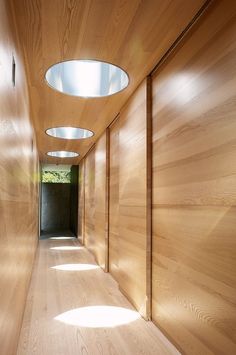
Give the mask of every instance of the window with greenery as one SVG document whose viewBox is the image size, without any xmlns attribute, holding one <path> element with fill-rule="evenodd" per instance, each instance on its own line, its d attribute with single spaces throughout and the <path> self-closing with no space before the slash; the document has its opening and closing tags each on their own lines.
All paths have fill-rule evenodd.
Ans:
<svg viewBox="0 0 236 355">
<path fill-rule="evenodd" d="M 42 182 L 45 183 L 70 183 L 71 181 L 71 172 L 69 171 L 42 171 Z"/>
</svg>

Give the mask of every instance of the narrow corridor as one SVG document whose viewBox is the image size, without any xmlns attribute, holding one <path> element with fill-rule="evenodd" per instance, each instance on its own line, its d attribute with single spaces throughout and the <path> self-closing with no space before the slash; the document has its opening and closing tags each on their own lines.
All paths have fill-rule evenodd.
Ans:
<svg viewBox="0 0 236 355">
<path fill-rule="evenodd" d="M 63 355 L 86 354 L 91 355 L 106 354 L 119 355 L 123 354 L 130 355 L 179 354 L 171 344 L 153 324 L 142 319 L 119 290 L 116 283 L 110 275 L 105 273 L 95 262 L 93 257 L 88 250 L 80 245 L 77 239 L 67 236 L 52 236 L 47 239 L 40 240 L 27 301 L 18 349 L 18 355 Z"/>
</svg>

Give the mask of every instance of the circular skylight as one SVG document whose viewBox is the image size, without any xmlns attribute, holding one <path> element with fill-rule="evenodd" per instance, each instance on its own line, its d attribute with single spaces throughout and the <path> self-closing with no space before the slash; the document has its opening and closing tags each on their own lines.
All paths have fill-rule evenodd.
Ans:
<svg viewBox="0 0 236 355">
<path fill-rule="evenodd" d="M 50 151 L 52 152 L 47 152 L 47 155 L 54 157 L 63 158 L 73 158 L 79 156 L 79 154 L 75 152 L 65 151 Z"/>
<path fill-rule="evenodd" d="M 46 133 L 51 136 L 58 138 L 69 139 L 82 139 L 89 138 L 93 136 L 93 132 L 89 130 L 80 128 L 70 127 L 54 127 L 56 128 L 51 128 L 46 130 Z"/>
<path fill-rule="evenodd" d="M 59 92 L 71 95 L 90 98 L 95 97 L 102 97 L 112 95 L 121 91 L 128 86 L 129 80 L 127 73 L 120 68 L 112 64 L 95 60 L 71 60 L 58 63 L 52 66 L 47 70 L 45 78 L 48 85 Z"/>
</svg>

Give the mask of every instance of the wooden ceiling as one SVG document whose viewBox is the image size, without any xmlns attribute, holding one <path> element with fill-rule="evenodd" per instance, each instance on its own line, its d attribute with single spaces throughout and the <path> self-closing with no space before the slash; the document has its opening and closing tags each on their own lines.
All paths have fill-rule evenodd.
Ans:
<svg viewBox="0 0 236 355">
<path fill-rule="evenodd" d="M 12 0 L 16 23 L 25 58 L 28 80 L 31 105 L 31 114 L 35 129 L 40 160 L 45 163 L 54 163 L 77 164 L 109 124 L 116 116 L 129 97 L 144 78 L 148 74 L 195 15 L 203 4 L 203 0 L 103 0 Z M 61 94 L 48 87 L 44 78 L 46 70 L 53 64 L 60 61 L 70 59 L 96 59 L 106 61 L 120 66 L 129 74 L 130 84 L 124 91 L 108 98 L 94 98 L 86 99 Z M 44 133 L 48 127 L 61 126 L 76 126 L 90 129 L 95 133 L 94 137 L 85 140 L 71 141 L 49 137 Z M 46 152 L 53 150 L 71 150 L 80 153 L 80 157 L 71 159 L 57 159 L 46 156 Z"/>
</svg>

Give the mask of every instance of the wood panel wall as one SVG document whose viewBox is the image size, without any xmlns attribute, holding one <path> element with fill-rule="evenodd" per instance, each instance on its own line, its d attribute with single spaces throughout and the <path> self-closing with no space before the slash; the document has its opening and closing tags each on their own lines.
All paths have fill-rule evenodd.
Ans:
<svg viewBox="0 0 236 355">
<path fill-rule="evenodd" d="M 235 326 L 236 278 L 235 218 L 236 182 L 235 178 L 236 144 L 236 87 L 235 83 L 236 43 L 236 4 L 230 0 L 213 2 L 160 68 L 152 76 L 152 86 L 145 80 L 121 111 L 117 120 L 110 126 L 109 213 L 109 271 L 117 281 L 121 289 L 144 317 L 148 315 L 148 262 L 148 200 L 148 164 L 147 147 L 148 131 L 147 120 L 150 104 L 147 92 L 152 93 L 153 141 L 153 163 L 152 267 L 152 319 L 180 350 L 182 354 L 195 355 L 232 354 L 236 352 Z M 96 181 L 92 182 L 94 210 L 97 203 L 104 202 L 105 190 L 104 163 L 101 168 L 102 178 L 96 173 L 95 150 L 86 157 L 87 176 L 92 172 L 102 184 L 99 194 L 95 199 Z M 98 220 L 93 217 L 93 231 Z M 91 210 L 87 213 L 92 214 L 91 204 L 86 205 Z"/>
<path fill-rule="evenodd" d="M 79 168 L 79 173 L 78 192 L 78 239 L 82 245 L 83 243 L 84 245 L 84 236 L 85 230 L 84 232 L 85 224 L 85 210 L 84 206 L 85 202 L 85 180 L 84 182 L 85 176 L 85 165 L 84 160 L 80 163 Z"/>
<path fill-rule="evenodd" d="M 136 307 L 142 315 L 146 316 L 146 248 L 147 226 L 146 216 L 147 190 L 146 186 L 147 174 L 147 168 L 146 151 L 147 147 L 146 132 L 147 125 L 146 120 L 146 80 L 139 86 L 139 87 L 122 110 L 119 117 L 119 286 Z"/>
<path fill-rule="evenodd" d="M 85 158 L 85 213 L 85 246 L 93 253 L 98 264 L 105 270 L 107 269 L 107 225 L 107 151 L 107 134 L 106 130 L 98 140 L 95 146 Z"/>
<path fill-rule="evenodd" d="M 235 175 L 236 167 L 236 3 L 232 1 L 216 1 L 188 35 L 165 65 L 160 68 L 153 78 L 153 257 L 153 319 L 165 332 L 185 355 L 210 354 L 227 355 L 236 353 L 236 318 L 235 314 L 236 294 L 236 183 Z"/>
<path fill-rule="evenodd" d="M 0 354 L 15 355 L 25 304 L 38 237 L 38 159 L 35 141 L 29 117 L 29 104 L 25 73 L 21 53 L 19 49 L 14 23 L 11 13 L 9 1 L 0 1 L 0 107 L 0 221 L 0 327 Z M 12 55 L 14 55 L 16 66 L 16 86 L 12 85 Z"/>
<path fill-rule="evenodd" d="M 109 191 L 109 271 L 118 282 L 119 274 L 119 117 L 112 125 L 109 129 L 110 139 L 110 168 Z"/>
<path fill-rule="evenodd" d="M 106 269 L 106 264 L 107 244 L 106 240 L 107 236 L 106 229 L 106 193 L 107 195 L 106 186 L 106 168 L 107 162 L 106 139 L 106 132 L 104 132 L 97 142 L 95 146 L 95 217 L 94 221 L 95 225 L 95 244 L 94 249 L 95 257 L 99 265 L 104 269 Z"/>
<path fill-rule="evenodd" d="M 100 137 L 95 146 L 84 159 L 85 163 L 85 245 L 91 250 L 100 266 L 110 271 L 118 283 L 120 288 L 145 318 L 147 315 L 147 301 L 148 303 L 146 276 L 147 270 L 146 266 L 147 260 L 147 182 L 147 144 L 146 79 L 140 86 L 121 111 L 119 118 L 115 121 L 109 129 L 110 144 L 107 146 L 107 131 Z M 107 242 L 107 227 L 108 223 L 107 204 L 108 193 L 109 195 L 109 247 Z M 107 258 L 108 252 L 107 248 L 109 248 L 109 259 Z M 109 174 L 109 185 L 107 182 Z M 108 152 L 110 157 L 108 162 Z M 109 170 L 107 167 L 109 162 Z"/>
<path fill-rule="evenodd" d="M 85 163 L 85 176 L 84 180 L 85 182 L 85 196 L 84 211 L 85 215 L 84 228 L 84 243 L 87 248 L 94 253 L 95 235 L 94 231 L 95 229 L 94 224 L 95 202 L 95 148 L 93 148 L 86 157 L 84 161 Z"/>
</svg>

